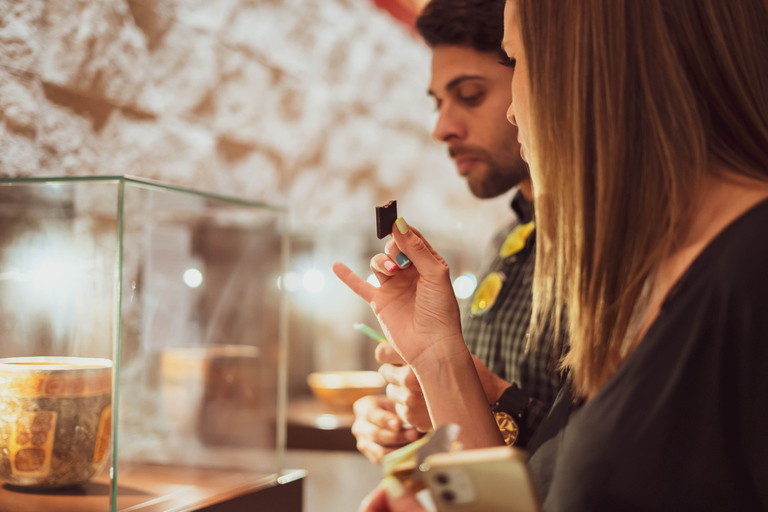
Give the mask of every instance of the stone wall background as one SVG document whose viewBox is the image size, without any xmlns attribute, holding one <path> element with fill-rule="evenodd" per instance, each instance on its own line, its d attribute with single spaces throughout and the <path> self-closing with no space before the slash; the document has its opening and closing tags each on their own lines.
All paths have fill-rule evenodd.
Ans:
<svg viewBox="0 0 768 512">
<path fill-rule="evenodd" d="M 377 323 L 369 309 L 330 274 L 330 263 L 339 259 L 366 275 L 368 258 L 382 246 L 374 234 L 374 206 L 397 198 L 400 214 L 423 231 L 451 264 L 454 275 L 477 268 L 481 251 L 493 231 L 508 219 L 507 198 L 481 202 L 473 198 L 441 145 L 431 140 L 434 108 L 427 94 L 430 53 L 420 40 L 369 0 L 0 0 L 0 177 L 43 176 L 135 175 L 194 189 L 283 205 L 290 209 L 294 270 L 301 272 L 314 265 L 326 274 L 326 290 L 312 296 L 296 292 L 291 301 L 291 392 L 307 392 L 305 374 L 315 370 L 376 368 L 371 342 L 351 329 L 352 322 Z"/>
<path fill-rule="evenodd" d="M 505 216 L 499 202 L 485 203 L 472 199 L 441 146 L 431 140 L 432 106 L 426 95 L 430 52 L 407 29 L 365 0 L 0 0 L 0 176 L 116 175 L 129 174 L 193 188 L 289 206 L 294 229 L 372 229 L 372 206 L 396 198 L 407 219 L 427 232 L 435 232 L 468 247 L 476 247 Z"/>
</svg>

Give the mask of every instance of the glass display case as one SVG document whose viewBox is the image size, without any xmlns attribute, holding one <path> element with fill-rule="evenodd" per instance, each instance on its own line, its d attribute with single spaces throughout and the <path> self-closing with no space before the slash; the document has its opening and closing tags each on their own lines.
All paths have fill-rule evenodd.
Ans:
<svg viewBox="0 0 768 512">
<path fill-rule="evenodd" d="M 287 343 L 285 298 L 277 283 L 287 262 L 286 211 L 278 207 L 207 194 L 129 177 L 0 179 L 0 481 L 0 510 L 121 511 L 200 510 L 230 498 L 280 485 L 302 475 L 284 470 Z"/>
</svg>

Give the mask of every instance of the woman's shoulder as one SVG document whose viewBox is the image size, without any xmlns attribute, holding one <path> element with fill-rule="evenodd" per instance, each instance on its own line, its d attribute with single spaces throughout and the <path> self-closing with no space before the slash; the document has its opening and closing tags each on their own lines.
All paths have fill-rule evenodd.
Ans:
<svg viewBox="0 0 768 512">
<path fill-rule="evenodd" d="M 750 208 L 722 231 L 710 244 L 700 256 L 692 279 L 701 285 L 692 287 L 701 291 L 701 286 L 719 291 L 714 295 L 731 302 L 758 304 L 768 302 L 768 200 L 763 200 Z"/>
</svg>

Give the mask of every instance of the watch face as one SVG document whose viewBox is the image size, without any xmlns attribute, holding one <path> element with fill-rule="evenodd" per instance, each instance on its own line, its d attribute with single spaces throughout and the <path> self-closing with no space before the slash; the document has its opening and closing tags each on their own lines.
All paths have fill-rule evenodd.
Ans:
<svg viewBox="0 0 768 512">
<path fill-rule="evenodd" d="M 512 416 L 504 412 L 494 412 L 495 418 L 504 440 L 507 445 L 513 445 L 519 436 L 519 428 Z"/>
</svg>

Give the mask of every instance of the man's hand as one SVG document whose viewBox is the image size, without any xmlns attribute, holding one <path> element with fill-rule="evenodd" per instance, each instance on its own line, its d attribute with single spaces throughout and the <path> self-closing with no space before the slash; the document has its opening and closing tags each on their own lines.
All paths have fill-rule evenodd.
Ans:
<svg viewBox="0 0 768 512">
<path fill-rule="evenodd" d="M 382 363 L 379 372 L 388 383 L 386 390 L 387 397 L 395 404 L 395 411 L 402 420 L 422 432 L 427 432 L 433 428 L 424 397 L 419 383 L 411 368 L 406 364 L 394 348 L 389 343 L 382 343 L 377 346 L 375 355 L 378 362 Z M 472 359 L 484 390 L 489 404 L 495 403 L 501 395 L 511 384 L 492 373 L 474 354 Z"/>
<path fill-rule="evenodd" d="M 382 363 L 379 372 L 384 378 L 388 384 L 386 388 L 386 396 L 394 403 L 396 413 L 406 424 L 414 427 L 423 433 L 432 429 L 432 424 L 422 390 L 417 378 L 410 367 L 406 364 L 394 348 L 388 343 L 382 343 L 377 346 L 375 355 L 378 362 Z"/>
<path fill-rule="evenodd" d="M 386 454 L 414 441 L 420 437 L 420 433 L 412 427 L 406 428 L 396 413 L 394 403 L 387 398 L 378 396 L 367 396 L 355 401 L 354 408 L 355 419 L 351 430 L 357 441 L 357 449 L 370 460 L 378 465 Z"/>
</svg>

